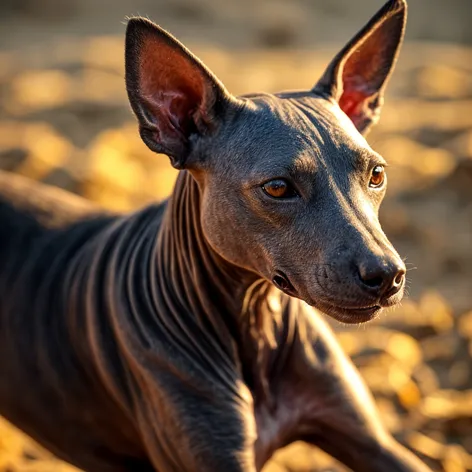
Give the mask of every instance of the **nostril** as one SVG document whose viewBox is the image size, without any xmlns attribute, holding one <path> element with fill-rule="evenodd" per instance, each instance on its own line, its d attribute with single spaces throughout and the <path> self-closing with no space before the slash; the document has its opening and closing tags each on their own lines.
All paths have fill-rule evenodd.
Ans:
<svg viewBox="0 0 472 472">
<path fill-rule="evenodd" d="M 371 294 L 382 297 L 389 297 L 399 292 L 402 288 L 405 281 L 405 267 L 401 264 L 396 263 L 392 260 L 385 260 L 380 259 L 376 260 L 366 260 L 362 262 L 357 266 L 358 280 Z"/>
<path fill-rule="evenodd" d="M 384 294 L 384 297 L 388 298 L 398 293 L 402 288 L 404 284 L 405 276 L 405 270 L 401 269 L 394 274 L 394 275 L 391 279 L 390 285 L 387 288 Z"/>
<path fill-rule="evenodd" d="M 393 278 L 392 288 L 400 288 L 403 284 L 404 279 L 405 281 L 405 271 L 401 269 L 400 269 L 395 276 L 394 280 Z"/>
<path fill-rule="evenodd" d="M 405 277 L 405 270 L 401 266 L 397 266 L 391 263 L 373 263 L 369 264 L 365 263 L 358 266 L 358 277 L 364 287 L 369 289 L 369 291 L 373 291 L 378 295 L 382 297 L 386 296 L 390 296 L 400 291 L 403 285 Z"/>
<path fill-rule="evenodd" d="M 383 284 L 383 278 L 380 276 L 367 277 L 362 277 L 362 275 L 361 274 L 361 279 L 364 284 L 371 288 L 377 288 L 382 286 Z"/>
<path fill-rule="evenodd" d="M 393 286 L 396 287 L 401 286 L 405 277 L 405 272 L 404 270 L 400 270 L 396 275 L 394 279 Z"/>
<path fill-rule="evenodd" d="M 385 281 L 385 274 L 380 265 L 375 264 L 372 266 L 365 264 L 360 264 L 358 267 L 358 276 L 361 282 L 366 286 L 372 289 L 378 289 L 384 285 Z"/>
</svg>

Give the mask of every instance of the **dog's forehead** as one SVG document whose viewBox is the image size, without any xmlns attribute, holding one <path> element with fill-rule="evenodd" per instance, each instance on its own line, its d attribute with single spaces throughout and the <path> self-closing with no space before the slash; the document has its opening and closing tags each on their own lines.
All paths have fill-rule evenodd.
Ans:
<svg viewBox="0 0 472 472">
<path fill-rule="evenodd" d="M 310 93 L 287 93 L 278 95 L 260 94 L 242 97 L 244 105 L 236 127 L 232 127 L 232 137 L 225 142 L 231 142 L 231 154 L 237 158 L 239 163 L 244 159 L 249 166 L 289 165 L 293 166 L 302 165 L 305 170 L 310 161 L 314 170 L 318 166 L 320 161 L 326 161 L 341 154 L 347 158 L 370 150 L 368 144 L 349 119 L 339 108 L 337 104 Z"/>
</svg>

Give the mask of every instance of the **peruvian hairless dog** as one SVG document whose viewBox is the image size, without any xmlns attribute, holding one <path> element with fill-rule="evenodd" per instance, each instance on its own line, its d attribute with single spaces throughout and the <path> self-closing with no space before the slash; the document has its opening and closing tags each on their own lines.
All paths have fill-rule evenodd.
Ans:
<svg viewBox="0 0 472 472">
<path fill-rule="evenodd" d="M 377 121 L 386 85 L 394 65 L 404 33 L 407 4 L 402 0 L 390 0 L 334 59 L 315 87 L 306 91 L 233 97 L 201 62 L 169 34 L 144 18 L 133 18 L 128 23 L 126 41 L 126 85 L 143 141 L 155 152 L 167 155 L 180 174 L 169 200 L 126 216 L 97 213 L 54 190 L 2 175 L 0 213 L 0 413 L 62 459 L 88 472 L 259 472 L 275 450 L 299 439 L 318 446 L 358 472 L 419 472 L 429 470 L 415 456 L 397 443 L 384 428 L 369 392 L 320 315 L 311 306 L 345 323 L 364 323 L 402 299 L 406 267 L 382 231 L 376 215 L 387 186 L 383 158 L 371 149 L 362 135 Z"/>
</svg>

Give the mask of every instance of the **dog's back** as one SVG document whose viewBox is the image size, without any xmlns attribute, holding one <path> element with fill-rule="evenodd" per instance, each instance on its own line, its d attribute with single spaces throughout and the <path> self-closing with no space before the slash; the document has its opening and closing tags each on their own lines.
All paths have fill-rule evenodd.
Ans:
<svg viewBox="0 0 472 472">
<path fill-rule="evenodd" d="M 52 262 L 53 254 L 49 259 L 43 254 L 46 242 L 52 238 L 54 234 L 65 231 L 70 228 L 70 240 L 74 237 L 72 227 L 74 223 L 84 219 L 90 219 L 98 210 L 85 200 L 62 190 L 35 182 L 21 176 L 0 171 L 0 288 L 1 292 L 0 305 L 0 313 L 4 312 L 11 292 L 17 280 L 21 278 L 27 266 L 37 265 L 39 261 L 44 260 L 44 272 L 48 271 L 48 263 Z"/>
<path fill-rule="evenodd" d="M 24 271 L 25 266 L 31 265 L 32 261 L 40 259 L 42 246 L 47 239 L 51 238 L 53 233 L 63 230 L 77 221 L 93 214 L 96 209 L 87 201 L 59 189 L 37 183 L 21 176 L 0 171 L 0 288 L 1 292 L 0 305 L 0 313 L 5 310 L 5 306 L 8 301 L 9 294 Z"/>
<path fill-rule="evenodd" d="M 135 449 L 132 429 L 98 382 L 94 381 L 97 374 L 80 361 L 77 346 L 87 349 L 83 333 L 86 315 L 80 308 L 86 303 L 84 291 L 82 298 L 76 300 L 77 312 L 74 317 L 72 290 L 64 281 L 76 270 L 85 270 L 95 255 L 100 256 L 93 243 L 120 218 L 106 215 L 87 201 L 59 189 L 36 183 L 16 175 L 0 172 L 0 359 L 0 410 L 4 416 L 63 459 L 71 460 L 73 454 L 82 457 L 82 466 L 88 470 L 97 470 L 96 461 L 102 461 L 105 455 L 111 471 L 127 470 L 126 455 L 139 458 L 141 451 Z M 106 449 L 98 451 L 96 445 L 105 446 L 112 443 L 115 451 L 122 451 L 124 457 L 115 460 Z M 87 397 L 94 398 L 94 404 L 98 411 L 87 411 Z M 92 418 L 109 418 L 101 425 L 89 425 Z M 65 428 L 71 422 L 77 425 L 75 429 Z M 85 356 L 94 355 L 89 351 Z"/>
<path fill-rule="evenodd" d="M 16 174 L 0 171 L 0 205 L 1 236 L 5 234 L 5 224 L 11 223 L 11 218 L 15 213 L 15 219 L 21 224 L 20 219 L 25 225 L 27 220 L 35 220 L 44 227 L 62 227 L 81 218 L 99 211 L 91 202 L 60 189 L 35 182 Z"/>
</svg>

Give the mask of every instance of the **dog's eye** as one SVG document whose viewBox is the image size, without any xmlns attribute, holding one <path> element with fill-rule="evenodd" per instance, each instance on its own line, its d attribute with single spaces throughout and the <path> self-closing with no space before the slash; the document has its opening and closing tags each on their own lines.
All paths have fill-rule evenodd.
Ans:
<svg viewBox="0 0 472 472">
<path fill-rule="evenodd" d="M 262 185 L 262 187 L 265 193 L 274 198 L 278 198 L 282 199 L 292 198 L 298 196 L 298 194 L 291 184 L 287 181 L 283 179 L 274 179 Z"/>
<path fill-rule="evenodd" d="M 374 188 L 378 188 L 382 186 L 385 180 L 385 170 L 383 166 L 382 165 L 378 165 L 373 168 L 369 184 L 370 187 Z"/>
</svg>

